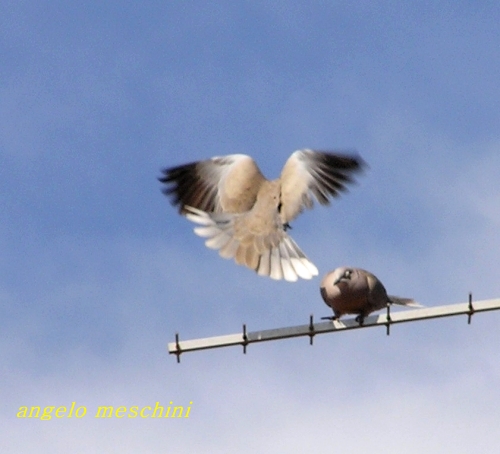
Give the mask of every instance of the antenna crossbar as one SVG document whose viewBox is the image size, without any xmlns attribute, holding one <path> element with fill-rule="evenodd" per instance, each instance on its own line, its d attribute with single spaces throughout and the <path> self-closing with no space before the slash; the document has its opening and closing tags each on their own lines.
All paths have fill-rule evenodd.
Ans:
<svg viewBox="0 0 500 454">
<path fill-rule="evenodd" d="M 192 351 L 241 345 L 245 354 L 248 345 L 255 343 L 296 337 L 309 336 L 311 345 L 315 335 L 341 331 L 379 326 L 385 326 L 387 334 L 390 335 L 390 326 L 400 323 L 462 315 L 467 315 L 469 325 L 473 314 L 500 309 L 500 299 L 494 299 L 472 302 L 472 296 L 469 294 L 469 302 L 456 304 L 393 312 L 390 305 L 387 306 L 387 312 L 383 314 L 368 316 L 361 325 L 353 318 L 314 323 L 312 314 L 308 324 L 295 326 L 248 332 L 245 323 L 241 333 L 180 341 L 178 332 L 175 342 L 169 343 L 168 348 L 170 354 L 175 354 L 179 363 L 181 353 Z"/>
</svg>

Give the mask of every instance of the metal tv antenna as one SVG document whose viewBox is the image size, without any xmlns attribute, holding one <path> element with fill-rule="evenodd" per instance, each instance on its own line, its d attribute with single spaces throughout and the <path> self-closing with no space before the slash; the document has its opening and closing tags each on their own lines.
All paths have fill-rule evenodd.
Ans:
<svg viewBox="0 0 500 454">
<path fill-rule="evenodd" d="M 467 315 L 469 324 L 471 323 L 472 315 L 476 313 L 496 310 L 500 310 L 500 299 L 494 299 L 472 302 L 472 294 L 469 294 L 469 303 L 463 303 L 400 311 L 391 313 L 390 305 L 387 306 L 386 314 L 367 316 L 361 326 L 354 318 L 348 319 L 314 323 L 312 314 L 308 324 L 288 327 L 248 332 L 245 323 L 241 333 L 181 341 L 177 332 L 174 342 L 168 344 L 168 352 L 176 356 L 179 364 L 181 354 L 186 352 L 238 345 L 243 346 L 243 353 L 246 353 L 247 345 L 255 343 L 297 337 L 308 336 L 312 346 L 315 335 L 341 331 L 379 326 L 385 326 L 387 335 L 390 335 L 390 328 L 393 324 L 461 315 Z"/>
</svg>

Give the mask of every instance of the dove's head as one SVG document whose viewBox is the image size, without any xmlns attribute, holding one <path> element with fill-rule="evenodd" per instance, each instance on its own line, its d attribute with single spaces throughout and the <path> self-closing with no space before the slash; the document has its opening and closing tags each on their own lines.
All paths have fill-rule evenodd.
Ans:
<svg viewBox="0 0 500 454">
<path fill-rule="evenodd" d="M 333 300 L 338 297 L 341 293 L 341 288 L 338 286 L 343 282 L 347 284 L 350 283 L 354 273 L 354 269 L 349 267 L 339 267 L 325 275 L 320 285 L 320 292 L 322 297 L 326 304 L 330 306 Z"/>
<path fill-rule="evenodd" d="M 351 281 L 354 271 L 352 268 L 348 267 L 340 267 L 336 269 L 331 273 L 331 278 L 333 281 L 333 285 L 336 285 L 341 282 L 346 282 Z"/>
</svg>

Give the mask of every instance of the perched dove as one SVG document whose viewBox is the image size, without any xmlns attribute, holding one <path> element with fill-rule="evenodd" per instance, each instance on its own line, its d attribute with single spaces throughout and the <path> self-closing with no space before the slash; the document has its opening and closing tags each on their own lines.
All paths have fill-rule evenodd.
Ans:
<svg viewBox="0 0 500 454">
<path fill-rule="evenodd" d="M 380 309 L 384 308 L 389 304 L 394 304 L 413 307 L 422 307 L 412 299 L 387 295 L 386 289 L 378 278 L 371 273 L 363 269 L 346 267 L 340 267 L 325 275 L 321 283 L 320 288 L 321 295 L 326 304 L 331 307 L 334 313 L 334 317 L 322 317 L 325 319 L 338 319 L 345 314 L 358 314 L 356 320 L 362 325 L 365 317 L 371 313 Z"/>
<path fill-rule="evenodd" d="M 160 181 L 166 185 L 163 191 L 189 220 L 201 225 L 194 230 L 197 235 L 207 238 L 206 247 L 219 250 L 221 256 L 228 259 L 234 258 L 237 263 L 253 269 L 260 275 L 295 282 L 298 277 L 309 279 L 318 274 L 317 268 L 313 265 L 286 231 L 290 227 L 289 222 L 299 215 L 304 208 L 312 208 L 314 197 L 321 205 L 328 205 L 330 196 L 335 197 L 346 190 L 346 185 L 353 182 L 352 174 L 363 167 L 363 160 L 358 157 L 304 149 L 296 151 L 287 160 L 279 178 L 271 181 L 266 179 L 250 156 L 239 154 L 228 155 L 165 169 Z"/>
</svg>

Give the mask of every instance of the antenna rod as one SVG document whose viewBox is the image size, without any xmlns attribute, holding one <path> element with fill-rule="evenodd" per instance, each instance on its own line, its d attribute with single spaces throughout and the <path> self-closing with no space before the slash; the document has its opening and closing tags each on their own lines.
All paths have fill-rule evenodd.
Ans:
<svg viewBox="0 0 500 454">
<path fill-rule="evenodd" d="M 374 315 L 366 317 L 362 326 L 353 318 L 314 323 L 312 314 L 307 324 L 303 325 L 249 332 L 245 323 L 242 333 L 180 341 L 177 333 L 175 342 L 168 344 L 169 353 L 176 355 L 179 362 L 180 354 L 192 351 L 241 345 L 245 354 L 248 345 L 255 343 L 296 337 L 309 336 L 311 346 L 314 335 L 357 329 L 368 328 L 378 326 L 385 326 L 389 335 L 389 327 L 395 324 L 423 320 L 461 315 L 466 315 L 470 325 L 472 314 L 500 309 L 500 299 L 495 299 L 472 302 L 472 296 L 469 294 L 469 302 L 463 303 L 392 312 L 388 310 L 386 314 Z"/>
</svg>

